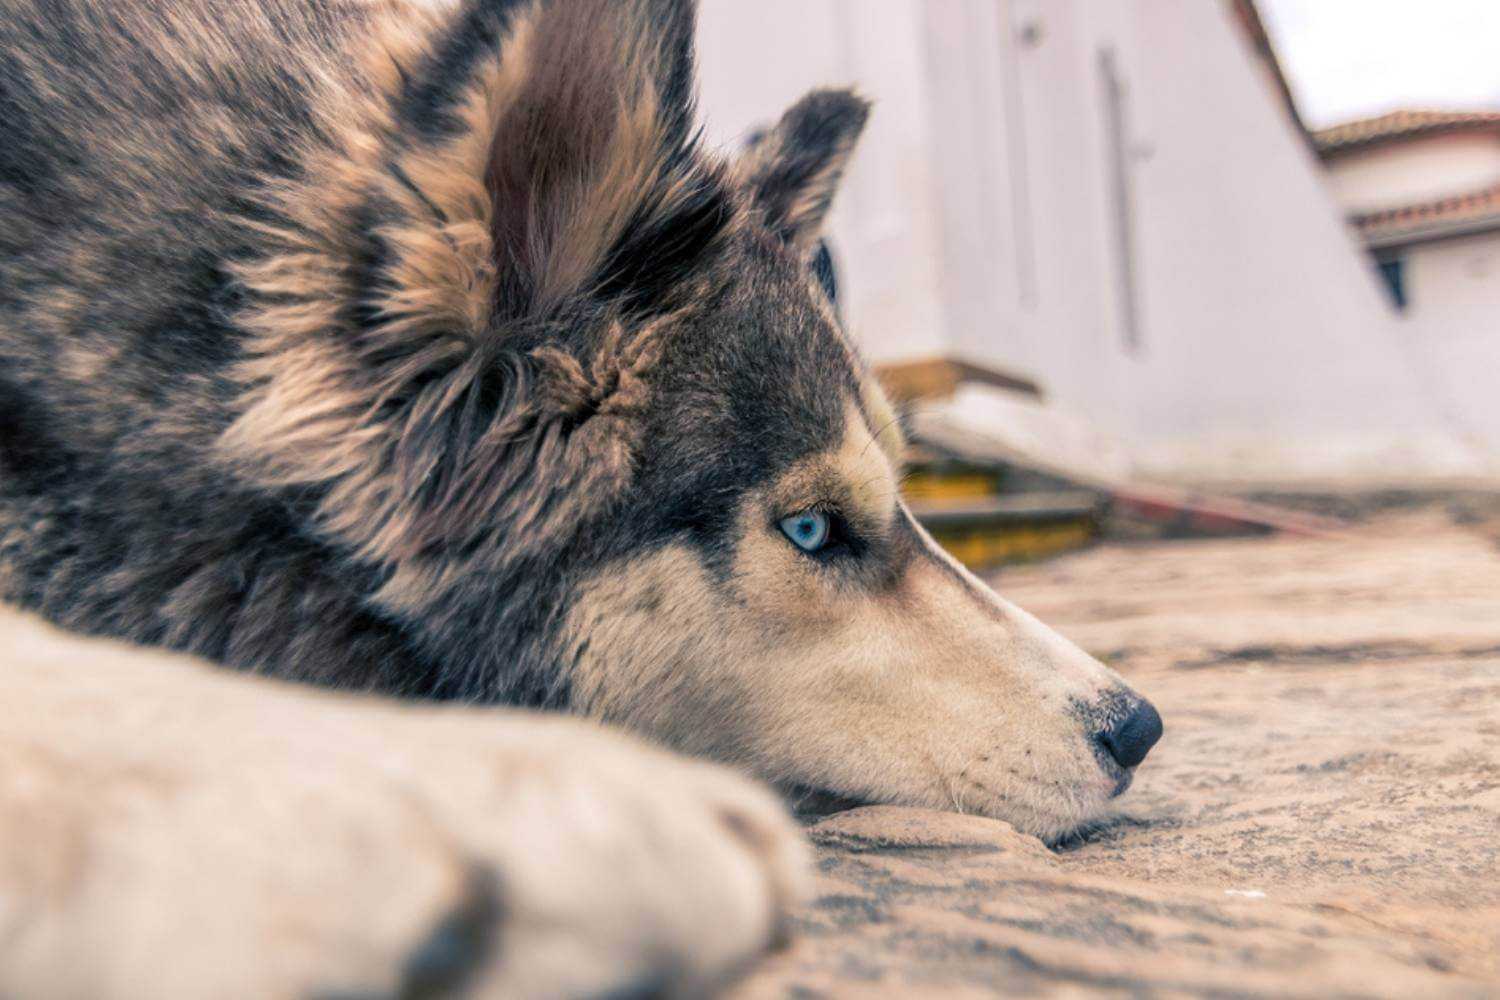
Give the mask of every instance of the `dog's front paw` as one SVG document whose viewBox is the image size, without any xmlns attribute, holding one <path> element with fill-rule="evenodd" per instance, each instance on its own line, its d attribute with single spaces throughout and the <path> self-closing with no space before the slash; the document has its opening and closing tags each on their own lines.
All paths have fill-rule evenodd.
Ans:
<svg viewBox="0 0 1500 1000">
<path fill-rule="evenodd" d="M 775 941 L 797 896 L 805 865 L 804 843 L 783 806 L 769 791 L 721 767 L 681 758 L 579 720 L 473 708 L 429 708 L 331 695 L 247 680 L 157 654 L 65 639 L 22 619 L 8 632 L 1 612 L 0 630 L 13 644 L 0 663 L 0 964 L 0 996 L 103 1000 L 202 998 L 682 995 L 709 990 Z"/>
<path fill-rule="evenodd" d="M 615 736 L 564 723 L 572 734 L 538 755 L 504 790 L 505 830 L 474 845 L 476 857 L 500 859 L 495 871 L 501 915 L 494 953 L 479 984 L 483 993 L 497 996 L 626 995 L 688 995 L 703 992 L 738 970 L 782 936 L 791 905 L 800 897 L 807 859 L 804 842 L 781 802 L 763 788 L 723 768 L 670 756 Z"/>
</svg>

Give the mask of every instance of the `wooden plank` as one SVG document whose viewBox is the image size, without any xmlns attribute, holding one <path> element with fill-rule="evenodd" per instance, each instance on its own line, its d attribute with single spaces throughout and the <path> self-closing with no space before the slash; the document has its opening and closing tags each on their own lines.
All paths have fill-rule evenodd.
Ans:
<svg viewBox="0 0 1500 1000">
<path fill-rule="evenodd" d="M 1036 400 L 1042 397 L 1041 387 L 1032 380 L 974 363 L 952 358 L 930 358 L 875 366 L 875 375 L 887 393 L 896 403 L 951 397 L 961 384 L 970 383 L 1018 392 Z"/>
</svg>

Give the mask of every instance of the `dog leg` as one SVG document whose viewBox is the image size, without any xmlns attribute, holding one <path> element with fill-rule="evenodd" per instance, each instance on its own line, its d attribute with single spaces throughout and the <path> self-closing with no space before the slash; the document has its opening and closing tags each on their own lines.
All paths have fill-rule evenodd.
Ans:
<svg viewBox="0 0 1500 1000">
<path fill-rule="evenodd" d="M 724 769 L 674 756 L 580 721 L 501 710 L 406 705 L 310 690 L 219 671 L 176 657 L 66 636 L 27 618 L 0 609 L 0 901 L 0 997 L 81 998 L 556 996 L 630 992 L 686 996 L 709 989 L 759 954 L 778 937 L 803 875 L 805 847 L 781 804 L 768 791 Z"/>
</svg>

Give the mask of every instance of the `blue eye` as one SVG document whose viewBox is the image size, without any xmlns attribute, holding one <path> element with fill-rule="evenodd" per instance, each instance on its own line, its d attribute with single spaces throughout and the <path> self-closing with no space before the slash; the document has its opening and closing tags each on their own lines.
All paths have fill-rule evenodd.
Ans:
<svg viewBox="0 0 1500 1000">
<path fill-rule="evenodd" d="M 822 512 L 809 510 L 782 519 L 779 523 L 779 527 L 791 542 L 804 552 L 815 552 L 823 548 L 829 539 L 830 531 L 830 520 L 828 515 Z"/>
</svg>

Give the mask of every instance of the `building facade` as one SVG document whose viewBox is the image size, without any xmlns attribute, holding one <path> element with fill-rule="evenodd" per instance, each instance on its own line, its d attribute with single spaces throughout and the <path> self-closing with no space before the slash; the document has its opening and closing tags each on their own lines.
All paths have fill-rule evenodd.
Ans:
<svg viewBox="0 0 1500 1000">
<path fill-rule="evenodd" d="M 731 146 L 815 84 L 854 84 L 875 100 L 876 113 L 834 212 L 833 234 L 850 326 L 874 362 L 895 371 L 950 361 L 958 371 L 996 373 L 1039 386 L 1049 408 L 1116 440 L 1137 475 L 1188 480 L 1287 481 L 1487 476 L 1500 469 L 1500 433 L 1487 439 L 1458 415 L 1344 220 L 1248 0 L 1183 4 L 1177 0 L 814 0 L 704 0 L 701 32 L 703 104 L 712 140 Z"/>
<path fill-rule="evenodd" d="M 1331 188 L 1385 281 L 1401 334 L 1424 362 L 1454 420 L 1475 438 L 1500 441 L 1500 230 L 1500 112 L 1399 111 L 1322 130 L 1311 136 L 1324 162 Z"/>
</svg>

